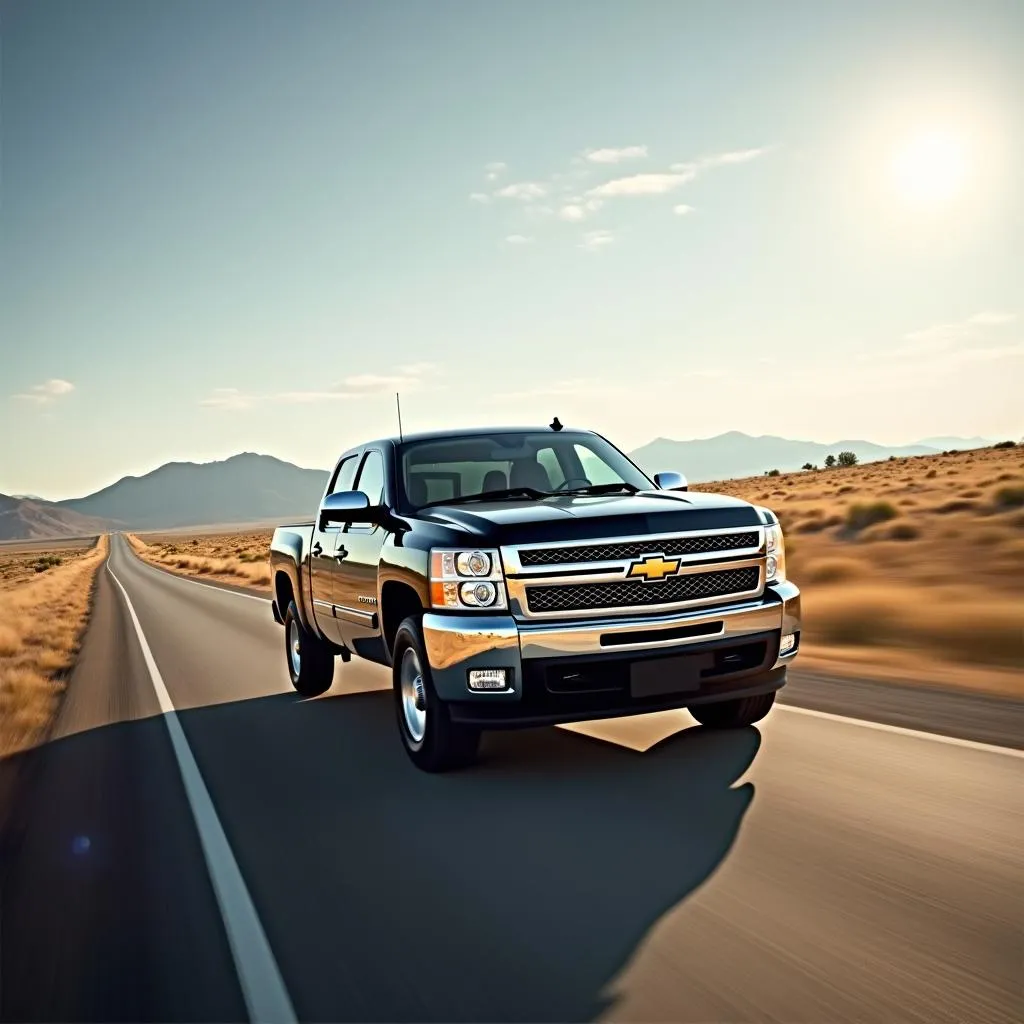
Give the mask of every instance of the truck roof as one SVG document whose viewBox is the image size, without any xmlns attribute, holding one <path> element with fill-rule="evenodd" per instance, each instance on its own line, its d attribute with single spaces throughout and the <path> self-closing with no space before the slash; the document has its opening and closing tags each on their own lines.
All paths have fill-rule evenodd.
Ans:
<svg viewBox="0 0 1024 1024">
<path fill-rule="evenodd" d="M 401 443 L 448 439 L 477 436 L 483 434 L 500 434 L 529 432 L 544 433 L 555 433 L 549 425 L 539 426 L 482 426 L 410 433 L 404 433 L 401 439 L 396 435 L 365 442 L 365 446 L 389 442 L 397 445 Z M 565 426 L 557 433 L 582 434 L 592 434 L 593 431 Z"/>
</svg>

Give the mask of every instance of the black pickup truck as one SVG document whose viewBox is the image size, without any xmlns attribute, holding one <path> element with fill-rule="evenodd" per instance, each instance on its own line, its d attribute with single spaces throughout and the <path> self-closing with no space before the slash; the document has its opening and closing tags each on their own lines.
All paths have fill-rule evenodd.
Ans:
<svg viewBox="0 0 1024 1024">
<path fill-rule="evenodd" d="M 285 628 L 287 666 L 296 691 L 312 697 L 331 687 L 336 655 L 346 662 L 354 655 L 391 667 L 398 727 L 408 754 L 421 769 L 436 771 L 467 764 L 477 753 L 481 730 L 570 722 L 685 707 L 706 727 L 747 726 L 768 714 L 800 642 L 800 592 L 786 577 L 782 531 L 773 512 L 728 496 L 690 492 L 679 473 L 662 473 L 651 479 L 607 440 L 594 432 L 564 428 L 556 421 L 550 427 L 451 431 L 371 441 L 345 453 L 334 467 L 314 523 L 280 527 L 272 539 L 273 614 Z"/>
</svg>

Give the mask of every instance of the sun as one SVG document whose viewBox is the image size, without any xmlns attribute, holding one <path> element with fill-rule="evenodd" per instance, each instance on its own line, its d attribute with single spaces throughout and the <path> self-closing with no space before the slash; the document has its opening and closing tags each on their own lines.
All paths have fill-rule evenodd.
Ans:
<svg viewBox="0 0 1024 1024">
<path fill-rule="evenodd" d="M 924 205 L 936 205 L 950 201 L 961 191 L 967 175 L 968 167 L 966 148 L 962 140 L 952 133 L 944 131 L 925 131 L 911 137 L 897 150 L 892 161 L 892 171 L 896 186 L 906 199 Z"/>
</svg>

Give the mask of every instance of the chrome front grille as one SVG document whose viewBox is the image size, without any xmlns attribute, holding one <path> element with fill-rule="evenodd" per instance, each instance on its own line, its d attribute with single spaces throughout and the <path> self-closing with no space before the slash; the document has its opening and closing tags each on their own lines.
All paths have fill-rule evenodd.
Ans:
<svg viewBox="0 0 1024 1024">
<path fill-rule="evenodd" d="M 520 562 L 523 567 L 635 559 L 653 551 L 669 557 L 716 552 L 730 552 L 740 549 L 756 549 L 761 541 L 757 528 L 733 533 L 684 535 L 659 539 L 642 539 L 623 542 L 520 549 Z"/>
<path fill-rule="evenodd" d="M 691 573 L 674 576 L 657 582 L 631 581 L 525 586 L 527 609 L 532 613 L 576 612 L 628 607 L 646 607 L 720 598 L 724 596 L 755 592 L 760 582 L 760 569 L 756 565 L 743 568 Z"/>
<path fill-rule="evenodd" d="M 765 530 L 763 526 L 576 541 L 565 545 L 537 544 L 504 547 L 502 552 L 511 612 L 521 619 L 582 618 L 625 616 L 642 612 L 661 614 L 704 605 L 717 605 L 759 597 L 763 589 L 765 565 Z"/>
</svg>

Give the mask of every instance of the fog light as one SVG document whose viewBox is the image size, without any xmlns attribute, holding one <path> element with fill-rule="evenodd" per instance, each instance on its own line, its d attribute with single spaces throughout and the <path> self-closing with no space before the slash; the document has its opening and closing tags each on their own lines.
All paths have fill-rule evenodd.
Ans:
<svg viewBox="0 0 1024 1024">
<path fill-rule="evenodd" d="M 486 669 L 469 670 L 468 677 L 468 685 L 471 690 L 503 690 L 508 689 L 508 670 L 504 668 Z"/>
<path fill-rule="evenodd" d="M 784 655 L 792 651 L 796 645 L 796 634 L 790 633 L 782 636 L 780 647 L 780 655 Z"/>
</svg>

